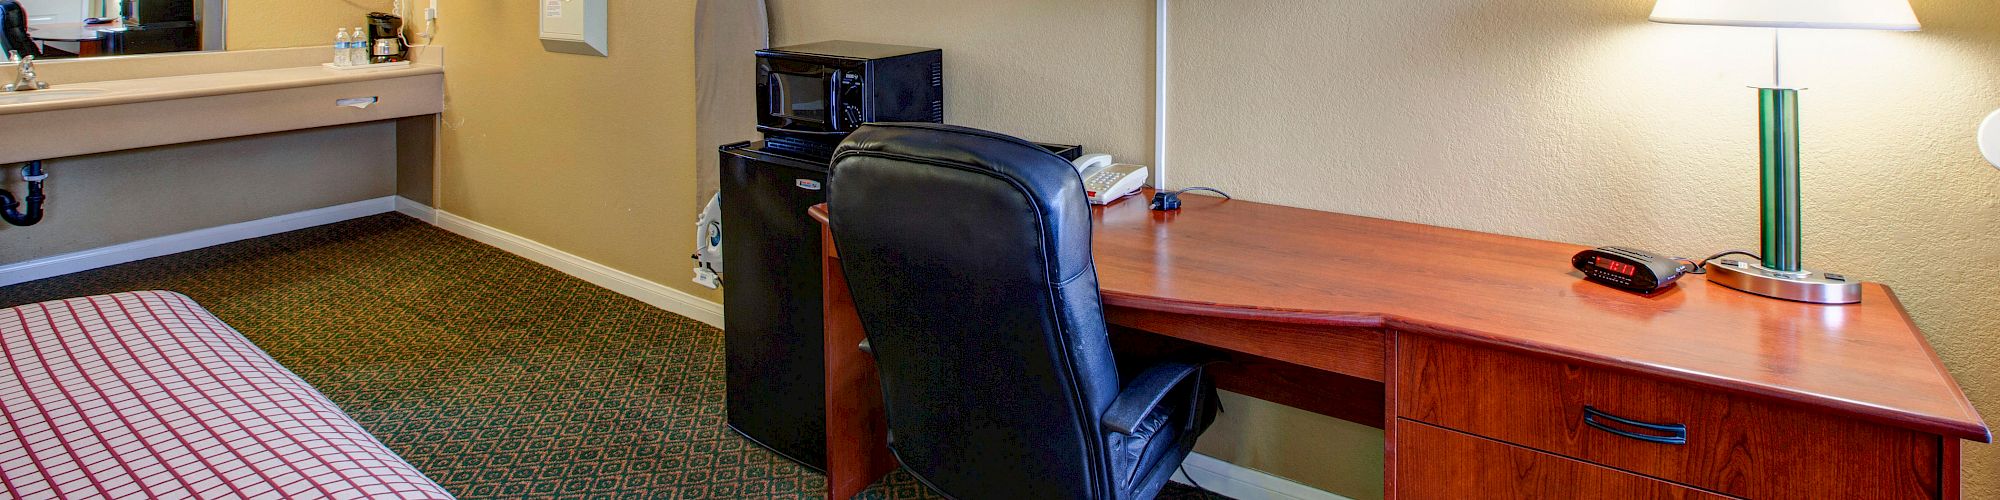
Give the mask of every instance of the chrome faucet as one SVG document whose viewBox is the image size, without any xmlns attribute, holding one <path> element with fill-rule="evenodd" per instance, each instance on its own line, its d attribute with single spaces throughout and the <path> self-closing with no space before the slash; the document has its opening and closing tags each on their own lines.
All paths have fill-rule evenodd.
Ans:
<svg viewBox="0 0 2000 500">
<path fill-rule="evenodd" d="M 18 73 L 14 82 L 0 87 L 0 91 L 10 92 L 48 89 L 49 83 L 38 80 L 33 63 L 34 59 L 32 55 L 24 57 L 20 56 L 18 51 L 9 51 L 9 59 L 17 62 L 17 69 Z"/>
</svg>

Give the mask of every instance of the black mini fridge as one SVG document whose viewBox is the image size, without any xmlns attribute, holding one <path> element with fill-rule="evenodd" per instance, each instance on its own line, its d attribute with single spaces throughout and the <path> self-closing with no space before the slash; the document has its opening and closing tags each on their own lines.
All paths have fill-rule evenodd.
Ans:
<svg viewBox="0 0 2000 500">
<path fill-rule="evenodd" d="M 760 142 L 728 145 L 721 148 L 720 192 L 724 233 L 723 243 L 725 319 L 727 421 L 731 428 L 762 445 L 811 468 L 824 471 L 826 461 L 821 256 L 821 229 L 806 213 L 810 207 L 824 202 L 828 163 L 769 153 Z"/>
</svg>

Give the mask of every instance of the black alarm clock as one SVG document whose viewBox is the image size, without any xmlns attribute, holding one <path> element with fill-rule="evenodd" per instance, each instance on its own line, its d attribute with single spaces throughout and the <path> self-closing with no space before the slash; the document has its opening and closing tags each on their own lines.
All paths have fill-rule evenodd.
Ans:
<svg viewBox="0 0 2000 500">
<path fill-rule="evenodd" d="M 1601 247 L 1577 253 L 1572 260 L 1572 265 L 1589 280 L 1612 287 L 1644 294 L 1652 294 L 1673 285 L 1687 270 L 1687 265 L 1676 259 L 1661 257 L 1647 252 L 1621 247 Z"/>
</svg>

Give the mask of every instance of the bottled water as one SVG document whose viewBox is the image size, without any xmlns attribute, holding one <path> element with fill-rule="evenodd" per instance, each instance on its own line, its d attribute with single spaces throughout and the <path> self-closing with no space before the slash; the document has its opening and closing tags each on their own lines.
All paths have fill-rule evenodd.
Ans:
<svg viewBox="0 0 2000 500">
<path fill-rule="evenodd" d="M 352 49 L 352 39 L 349 35 L 348 31 L 344 29 L 339 29 L 335 39 L 333 64 L 336 66 L 348 66 L 353 64 L 351 59 Z"/>
<path fill-rule="evenodd" d="M 367 65 L 371 63 L 370 52 L 370 37 L 363 27 L 356 27 L 353 31 L 352 41 L 350 47 L 349 57 L 352 65 Z"/>
</svg>

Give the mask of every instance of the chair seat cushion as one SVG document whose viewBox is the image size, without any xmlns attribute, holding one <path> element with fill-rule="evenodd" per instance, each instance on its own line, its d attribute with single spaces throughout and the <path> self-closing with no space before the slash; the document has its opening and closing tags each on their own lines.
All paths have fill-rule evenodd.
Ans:
<svg viewBox="0 0 2000 500">
<path fill-rule="evenodd" d="M 173 292 L 133 292 L 47 302 L 0 310 L 0 346 L 9 366 L 0 371 L 0 478 L 9 498 L 373 498 L 448 499 L 452 496 L 361 428 L 326 397 L 187 297 Z"/>
</svg>

